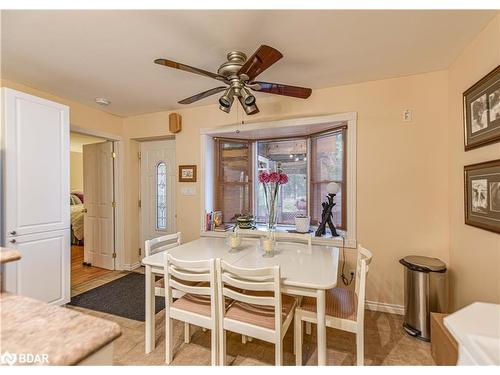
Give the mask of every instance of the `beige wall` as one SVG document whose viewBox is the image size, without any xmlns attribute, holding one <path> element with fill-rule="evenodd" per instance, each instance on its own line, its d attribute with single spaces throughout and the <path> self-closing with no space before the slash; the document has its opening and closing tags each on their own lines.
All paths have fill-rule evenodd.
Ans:
<svg viewBox="0 0 500 375">
<path fill-rule="evenodd" d="M 260 114 L 252 117 L 252 121 L 355 111 L 358 113 L 358 181 L 357 206 L 358 240 L 365 246 L 373 250 L 375 258 L 370 276 L 368 300 L 397 304 L 403 304 L 403 269 L 397 260 L 408 254 L 416 253 L 439 257 L 448 263 L 448 214 L 447 111 L 447 71 L 432 73 L 325 89 L 314 91 L 310 99 L 306 101 L 277 97 L 259 99 Z M 177 164 L 200 164 L 200 129 L 236 123 L 236 107 L 230 115 L 220 112 L 215 105 L 179 110 L 183 117 L 183 131 L 176 135 Z M 200 191 L 201 185 L 197 183 L 197 196 L 182 196 L 177 188 L 177 226 L 187 241 L 199 237 Z M 126 118 L 124 122 L 124 138 L 138 138 L 168 134 L 168 111 Z M 408 108 L 413 111 L 413 123 L 402 122 L 403 111 Z M 138 216 L 137 203 L 133 201 L 127 212 L 130 219 Z M 132 183 L 139 174 L 129 167 L 130 179 L 127 184 Z M 130 222 L 131 228 L 138 224 Z"/>
<path fill-rule="evenodd" d="M 70 152 L 70 187 L 71 191 L 83 191 L 83 153 L 77 152 Z"/>
<path fill-rule="evenodd" d="M 500 14 L 492 21 L 461 54 L 451 66 L 449 70 L 449 133 L 450 146 L 449 151 L 449 171 L 450 187 L 449 191 L 450 219 L 450 247 L 452 299 L 454 308 L 460 308 L 474 301 L 482 301 L 496 303 L 500 303 L 500 235 L 464 224 L 464 193 L 463 166 L 471 164 L 500 158 L 500 143 L 490 145 L 464 152 L 462 108 L 462 93 L 480 79 L 500 64 Z"/>
</svg>

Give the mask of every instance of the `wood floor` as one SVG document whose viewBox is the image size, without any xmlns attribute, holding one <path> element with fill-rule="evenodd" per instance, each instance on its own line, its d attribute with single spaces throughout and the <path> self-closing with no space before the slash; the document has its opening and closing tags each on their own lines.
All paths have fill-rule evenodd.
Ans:
<svg viewBox="0 0 500 375">
<path fill-rule="evenodd" d="M 71 284 L 72 296 L 76 295 L 85 291 L 96 287 L 120 277 L 124 276 L 128 272 L 118 271 L 114 271 L 92 266 L 83 266 L 84 254 L 84 247 L 80 246 L 72 245 L 71 250 Z"/>
</svg>

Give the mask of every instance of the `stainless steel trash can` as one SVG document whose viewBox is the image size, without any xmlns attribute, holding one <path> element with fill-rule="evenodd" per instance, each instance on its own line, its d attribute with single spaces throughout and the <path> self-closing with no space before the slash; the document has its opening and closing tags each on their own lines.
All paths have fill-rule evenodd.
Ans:
<svg viewBox="0 0 500 375">
<path fill-rule="evenodd" d="M 424 341 L 430 341 L 430 312 L 437 312 L 446 313 L 448 308 L 448 286 L 446 268 L 445 263 L 436 258 L 412 255 L 400 259 L 400 263 L 405 266 L 404 277 L 404 305 L 405 311 L 403 327 L 407 333 Z"/>
</svg>

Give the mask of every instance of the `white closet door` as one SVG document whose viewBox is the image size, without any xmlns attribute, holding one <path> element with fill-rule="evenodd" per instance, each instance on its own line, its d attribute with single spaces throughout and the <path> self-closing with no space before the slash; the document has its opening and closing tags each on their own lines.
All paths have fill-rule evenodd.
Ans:
<svg viewBox="0 0 500 375">
<path fill-rule="evenodd" d="M 7 88 L 3 88 L 4 114 L 3 126 L 5 147 L 5 191 L 4 202 L 6 211 L 4 229 L 7 237 L 24 235 L 64 229 L 70 227 L 69 189 L 69 107 Z"/>
<path fill-rule="evenodd" d="M 53 231 L 17 237 L 8 243 L 8 247 L 19 250 L 22 256 L 21 260 L 6 264 L 5 291 L 31 297 L 51 304 L 64 304 L 70 302 L 70 251 L 70 238 L 69 229 L 58 231 Z"/>
<path fill-rule="evenodd" d="M 101 143 L 83 145 L 83 157 L 84 205 L 86 212 L 84 215 L 84 260 L 94 266 L 114 270 L 114 214 L 113 201 L 114 197 L 113 174 L 113 143 L 108 141 Z"/>
</svg>

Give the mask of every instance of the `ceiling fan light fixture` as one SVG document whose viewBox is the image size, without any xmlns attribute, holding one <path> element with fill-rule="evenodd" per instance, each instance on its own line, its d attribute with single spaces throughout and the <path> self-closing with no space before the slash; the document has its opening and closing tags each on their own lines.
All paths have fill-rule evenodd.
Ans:
<svg viewBox="0 0 500 375">
<path fill-rule="evenodd" d="M 229 87 L 219 99 L 219 103 L 221 107 L 227 108 L 229 111 L 231 107 L 234 100 L 234 93 L 231 87 Z"/>
<path fill-rule="evenodd" d="M 241 96 L 238 97 L 238 98 L 246 114 L 249 115 L 255 114 L 259 112 L 259 110 L 255 103 L 251 105 L 248 105 L 246 104 Z"/>
<path fill-rule="evenodd" d="M 244 87 L 240 89 L 240 94 L 243 99 L 244 104 L 248 106 L 251 106 L 255 104 L 256 98 Z"/>
</svg>

